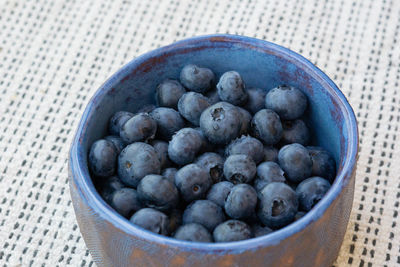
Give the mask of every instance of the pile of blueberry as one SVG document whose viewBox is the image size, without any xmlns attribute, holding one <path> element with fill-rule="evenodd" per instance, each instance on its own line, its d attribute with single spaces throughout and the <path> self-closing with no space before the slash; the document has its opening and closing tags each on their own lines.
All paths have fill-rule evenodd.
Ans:
<svg viewBox="0 0 400 267">
<path fill-rule="evenodd" d="M 282 85 L 268 91 L 257 88 L 245 88 L 245 83 L 238 72 L 230 71 L 223 74 L 215 86 L 215 74 L 209 69 L 187 64 L 181 71 L 179 80 L 165 80 L 156 88 L 156 100 L 158 107 L 148 105 L 135 114 L 124 111 L 116 112 L 109 121 L 109 135 L 93 143 L 89 153 L 89 166 L 97 188 L 104 200 L 119 213 L 136 225 L 158 234 L 169 236 L 182 240 L 201 242 L 226 242 L 242 240 L 267 234 L 283 227 L 302 217 L 325 195 L 334 179 L 336 170 L 335 162 L 329 153 L 320 147 L 307 146 L 310 142 L 310 130 L 302 118 L 307 107 L 307 98 L 298 88 Z"/>
</svg>

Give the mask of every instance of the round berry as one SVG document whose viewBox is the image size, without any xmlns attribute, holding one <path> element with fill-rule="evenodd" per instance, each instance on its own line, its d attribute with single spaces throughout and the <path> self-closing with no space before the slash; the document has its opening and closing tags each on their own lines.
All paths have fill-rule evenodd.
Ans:
<svg viewBox="0 0 400 267">
<path fill-rule="evenodd" d="M 278 160 L 280 166 L 286 174 L 287 179 L 291 182 L 298 183 L 311 176 L 312 168 L 312 161 L 309 153 L 306 148 L 299 144 L 296 143 L 294 144 L 287 145 L 281 148 L 278 154 Z"/>
<path fill-rule="evenodd" d="M 269 161 L 278 162 L 278 150 L 275 148 L 271 146 L 264 146 L 264 160 L 262 161 Z"/>
<path fill-rule="evenodd" d="M 279 116 L 273 111 L 269 109 L 262 109 L 255 114 L 252 119 L 251 124 L 252 132 L 254 136 L 262 141 L 267 145 L 272 145 L 278 143 L 281 138 L 283 130 L 281 122 Z"/>
<path fill-rule="evenodd" d="M 171 108 L 159 107 L 154 109 L 150 114 L 157 124 L 157 136 L 162 139 L 167 141 L 171 140 L 172 135 L 179 130 L 184 127 L 185 123 L 183 119 L 177 111 Z"/>
<path fill-rule="evenodd" d="M 161 174 L 164 177 L 168 180 L 173 183 L 175 183 L 175 176 L 178 170 L 175 168 L 167 168 L 163 170 Z"/>
<path fill-rule="evenodd" d="M 126 144 L 119 136 L 111 135 L 110 136 L 106 136 L 104 139 L 113 143 L 116 149 L 118 155 L 121 152 L 126 145 Z"/>
<path fill-rule="evenodd" d="M 327 180 L 320 177 L 310 177 L 300 183 L 297 187 L 296 192 L 301 210 L 308 211 L 312 209 L 322 198 L 330 188 L 330 184 Z"/>
<path fill-rule="evenodd" d="M 273 162 L 263 162 L 257 166 L 257 177 L 261 178 L 263 180 L 270 182 L 285 182 L 284 172 L 277 163 Z"/>
<path fill-rule="evenodd" d="M 181 115 L 195 126 L 199 126 L 199 122 L 201 114 L 206 108 L 210 106 L 209 101 L 208 103 L 208 98 L 199 93 L 193 92 L 189 92 L 182 95 L 182 96 L 179 100 L 178 105 L 178 109 Z"/>
<path fill-rule="evenodd" d="M 231 190 L 234 186 L 233 184 L 227 181 L 224 181 L 214 184 L 208 192 L 207 197 L 208 200 L 212 201 L 222 207 L 224 207 L 226 198 L 227 198 Z"/>
<path fill-rule="evenodd" d="M 122 127 L 124 123 L 134 116 L 134 114 L 130 112 L 122 111 L 118 111 L 110 118 L 109 123 L 109 131 L 111 135 L 119 135 L 121 127 Z"/>
<path fill-rule="evenodd" d="M 225 211 L 231 218 L 235 219 L 239 219 L 248 217 L 252 215 L 255 211 L 256 206 L 257 202 L 257 194 L 253 187 L 247 184 L 238 184 L 233 187 L 230 191 L 224 205 Z"/>
<path fill-rule="evenodd" d="M 211 179 L 207 171 L 195 164 L 190 164 L 183 167 L 176 173 L 175 178 L 175 184 L 179 190 L 183 199 L 188 202 L 198 199 L 204 198 L 206 194 L 212 183 Z"/>
<path fill-rule="evenodd" d="M 250 128 L 252 117 L 250 113 L 246 110 L 240 107 L 237 107 L 238 110 L 241 116 L 240 117 L 241 127 L 239 132 L 239 136 L 247 134 Z"/>
<path fill-rule="evenodd" d="M 186 224 L 180 227 L 179 227 L 174 236 L 175 239 L 195 242 L 212 242 L 212 237 L 208 230 L 203 226 L 199 224 L 193 223 L 189 223 L 191 224 Z"/>
<path fill-rule="evenodd" d="M 224 159 L 218 154 L 211 152 L 206 152 L 198 157 L 195 161 L 196 164 L 200 167 L 204 168 L 209 174 L 211 178 L 213 183 L 217 183 L 221 181 L 223 178 L 223 171 Z"/>
<path fill-rule="evenodd" d="M 103 177 L 112 176 L 115 172 L 117 157 L 117 150 L 113 143 L 104 139 L 100 139 L 92 144 L 89 154 L 89 158 L 88 160 L 90 169 L 95 176 Z"/>
<path fill-rule="evenodd" d="M 134 142 L 144 142 L 154 138 L 157 130 L 157 123 L 149 114 L 145 113 L 140 113 L 135 115 L 127 121 L 125 123 L 120 130 L 120 135 L 122 139 L 125 143 L 130 144 Z"/>
<path fill-rule="evenodd" d="M 183 128 L 176 133 L 172 138 L 173 139 L 169 142 L 168 151 L 168 155 L 170 159 L 174 162 L 179 165 L 184 165 L 193 162 L 196 156 L 200 151 L 204 143 L 203 136 L 196 130 L 192 128 Z"/>
<path fill-rule="evenodd" d="M 310 137 L 310 133 L 308 128 L 304 122 L 303 120 L 297 119 L 298 120 L 288 121 L 283 121 L 282 123 L 283 131 L 281 140 L 282 144 L 285 144 L 298 143 L 302 145 L 306 145 L 309 143 Z"/>
<path fill-rule="evenodd" d="M 259 224 L 255 224 L 253 225 L 252 226 L 252 230 L 254 237 L 258 237 L 266 235 L 274 231 L 270 228 L 266 226 L 262 226 Z"/>
<path fill-rule="evenodd" d="M 215 104 L 219 102 L 221 102 L 221 101 L 218 94 L 217 90 L 212 90 L 208 92 L 204 95 L 208 98 L 208 101 L 210 104 L 211 105 Z"/>
<path fill-rule="evenodd" d="M 221 223 L 225 220 L 225 216 L 222 208 L 213 202 L 208 200 L 196 200 L 185 209 L 183 216 L 183 223 L 186 224 L 192 223 L 196 223 L 200 224 L 210 231 L 213 231 L 216 226 Z"/>
<path fill-rule="evenodd" d="M 200 117 L 200 125 L 201 129 L 206 137 L 211 143 L 218 144 L 227 144 L 232 140 L 238 137 L 241 129 L 241 115 L 237 108 L 229 103 L 223 102 L 219 102 L 205 109 Z"/>
<path fill-rule="evenodd" d="M 246 109 L 253 114 L 257 113 L 260 110 L 265 108 L 265 102 L 266 90 L 258 88 L 251 88 L 247 90 L 248 98 L 248 100 L 244 107 Z"/>
<path fill-rule="evenodd" d="M 155 233 L 158 234 L 164 235 L 168 235 L 169 233 L 169 220 L 167 216 L 163 213 L 157 210 L 150 208 L 145 208 L 138 210 L 130 219 L 131 222 L 136 225 L 140 227 Z"/>
<path fill-rule="evenodd" d="M 257 139 L 250 136 L 243 136 L 231 142 L 226 148 L 225 153 L 227 156 L 241 154 L 247 155 L 253 159 L 255 163 L 259 163 L 259 162 L 263 161 L 264 155 L 264 148 L 262 143 Z"/>
<path fill-rule="evenodd" d="M 118 158 L 118 174 L 124 184 L 131 186 L 136 188 L 140 181 L 143 177 L 149 174 L 159 174 L 161 169 L 159 160 L 157 154 L 152 146 L 148 144 L 140 142 L 136 142 L 125 147 L 121 152 Z"/>
<path fill-rule="evenodd" d="M 105 177 L 106 178 L 100 180 L 98 184 L 96 184 L 96 188 L 99 190 L 100 194 L 105 201 L 110 204 L 111 203 L 112 195 L 115 191 L 124 187 L 124 185 L 118 177 L 119 176 L 113 175 L 115 176 Z"/>
<path fill-rule="evenodd" d="M 158 106 L 163 107 L 165 107 L 177 109 L 177 105 L 179 100 L 182 95 L 186 92 L 184 88 L 178 81 L 170 79 L 167 79 L 160 83 L 156 89 L 156 98 Z"/>
<path fill-rule="evenodd" d="M 110 200 L 110 205 L 120 214 L 125 217 L 129 217 L 130 216 L 135 212 L 143 207 L 142 203 L 139 200 L 138 195 L 136 190 L 131 188 L 122 188 L 113 192 L 113 193 Z"/>
<path fill-rule="evenodd" d="M 332 183 L 334 181 L 336 174 L 336 164 L 333 158 L 327 151 L 320 147 L 307 147 L 308 150 L 310 154 L 312 161 L 312 171 L 311 175 L 314 176 L 319 176 L 325 178 Z"/>
<path fill-rule="evenodd" d="M 160 140 L 152 140 L 151 143 L 157 154 L 160 162 L 161 169 L 167 168 L 168 167 L 172 164 L 169 159 L 168 154 L 168 148 L 169 144 L 167 142 Z"/>
<path fill-rule="evenodd" d="M 223 74 L 219 80 L 217 87 L 219 98 L 223 101 L 230 103 L 234 105 L 242 105 L 246 103 L 248 96 L 245 90 L 245 85 L 239 73 L 235 71 L 228 71 Z"/>
<path fill-rule="evenodd" d="M 224 222 L 217 226 L 213 232 L 214 241 L 217 242 L 230 242 L 243 240 L 248 239 L 253 237 L 251 229 L 247 224 L 241 221 L 237 220 L 229 220 Z"/>
<path fill-rule="evenodd" d="M 307 106 L 307 98 L 302 91 L 296 88 L 289 86 L 284 85 L 271 89 L 267 94 L 265 100 L 266 107 L 273 110 L 284 120 L 293 120 L 298 118 L 302 116 Z"/>
<path fill-rule="evenodd" d="M 183 67 L 180 74 L 180 80 L 183 85 L 188 89 L 192 91 L 200 93 L 204 93 L 210 89 L 214 83 L 214 73 L 210 69 L 206 68 L 202 68 L 192 64 L 190 64 Z"/>
<path fill-rule="evenodd" d="M 238 154 L 240 155 L 232 155 L 227 158 L 224 164 L 224 175 L 226 179 L 234 184 L 244 183 L 248 183 L 252 181 L 256 173 L 256 165 L 254 161 L 250 157 L 246 155 Z"/>
</svg>

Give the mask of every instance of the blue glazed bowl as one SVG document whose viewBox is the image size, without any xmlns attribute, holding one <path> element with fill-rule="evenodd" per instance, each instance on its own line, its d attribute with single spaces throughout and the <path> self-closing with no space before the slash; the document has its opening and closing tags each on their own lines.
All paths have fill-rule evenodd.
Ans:
<svg viewBox="0 0 400 267">
<path fill-rule="evenodd" d="M 358 148 L 358 136 L 356 120 L 352 109 L 346 99 L 334 83 L 320 70 L 303 57 L 287 49 L 265 41 L 241 36 L 225 35 L 212 35 L 187 39 L 155 50 L 133 60 L 123 67 L 102 85 L 90 101 L 84 112 L 71 146 L 69 166 L 70 189 L 76 216 L 81 232 L 95 262 L 100 266 L 285 266 L 330 266 L 337 257 L 344 236 L 352 205 L 354 190 L 354 181 Z M 269 89 L 281 84 L 291 85 L 302 89 L 309 98 L 309 106 L 307 116 L 309 123 L 315 126 L 313 140 L 328 150 L 333 154 L 338 166 L 337 177 L 328 193 L 312 210 L 299 220 L 282 229 L 265 236 L 232 243 L 191 243 L 157 235 L 137 227 L 115 212 L 102 199 L 96 191 L 89 175 L 87 164 L 87 152 L 93 142 L 105 135 L 107 128 L 107 121 L 114 112 L 121 110 L 135 111 L 147 104 L 154 103 L 154 89 L 163 79 L 179 77 L 180 69 L 188 62 L 211 68 L 217 76 L 228 70 L 237 70 L 242 76 L 248 87 L 259 87 Z"/>
</svg>

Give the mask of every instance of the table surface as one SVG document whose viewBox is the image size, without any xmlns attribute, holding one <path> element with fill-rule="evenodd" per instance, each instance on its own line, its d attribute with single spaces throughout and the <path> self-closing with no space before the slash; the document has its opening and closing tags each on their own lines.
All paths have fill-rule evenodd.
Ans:
<svg viewBox="0 0 400 267">
<path fill-rule="evenodd" d="M 74 215 L 68 187 L 67 168 L 69 146 L 81 115 L 87 103 L 98 87 L 121 66 L 142 53 L 187 37 L 204 34 L 227 33 L 246 35 L 278 43 L 304 55 L 330 76 L 342 90 L 354 108 L 359 123 L 360 149 L 353 209 L 344 242 L 335 266 L 394 266 L 400 264 L 400 230 L 398 218 L 400 194 L 400 43 L 400 1 L 394 0 L 325 1 L 309 0 L 234 1 L 230 0 L 208 1 L 116 1 L 94 0 L 89 1 L 33 0 L 0 0 L 0 266 L 94 266 L 81 236 Z"/>
</svg>

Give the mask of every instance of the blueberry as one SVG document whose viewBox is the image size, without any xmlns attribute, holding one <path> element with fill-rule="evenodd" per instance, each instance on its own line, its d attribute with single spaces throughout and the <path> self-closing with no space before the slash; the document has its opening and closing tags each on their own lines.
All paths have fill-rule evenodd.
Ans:
<svg viewBox="0 0 400 267">
<path fill-rule="evenodd" d="M 211 143 L 218 144 L 226 144 L 239 136 L 241 128 L 241 115 L 237 108 L 229 103 L 224 102 L 220 102 L 211 106 L 204 110 L 200 117 L 200 125 L 201 129 L 206 137 Z"/>
<path fill-rule="evenodd" d="M 213 231 L 216 226 L 221 223 L 225 220 L 225 216 L 222 208 L 213 202 L 208 200 L 196 200 L 188 206 L 185 210 L 183 214 L 183 224 L 196 223 L 200 224 L 210 231 Z"/>
<path fill-rule="evenodd" d="M 111 135 L 110 136 L 106 136 L 104 139 L 108 141 L 112 142 L 116 149 L 117 154 L 119 154 L 123 149 L 126 145 L 124 141 L 119 136 Z"/>
<path fill-rule="evenodd" d="M 251 124 L 252 132 L 254 136 L 262 141 L 267 145 L 272 145 L 278 143 L 281 138 L 283 130 L 281 122 L 279 116 L 273 111 L 269 109 L 262 109 L 255 114 L 252 119 Z"/>
<path fill-rule="evenodd" d="M 171 182 L 174 183 L 175 183 L 175 176 L 178 170 L 175 168 L 167 168 L 163 170 L 161 175 Z"/>
<path fill-rule="evenodd" d="M 217 90 L 212 90 L 208 92 L 204 95 L 208 98 L 208 102 L 212 105 L 222 101 L 220 99 L 219 97 L 218 92 Z"/>
<path fill-rule="evenodd" d="M 153 119 L 157 122 L 157 136 L 162 139 L 166 141 L 171 140 L 172 135 L 179 130 L 184 127 L 185 123 L 183 119 L 177 111 L 171 108 L 160 107 L 153 110 L 150 115 L 151 115 Z"/>
<path fill-rule="evenodd" d="M 156 98 L 158 106 L 163 107 L 167 107 L 177 109 L 177 105 L 180 97 L 186 92 L 184 88 L 178 81 L 170 79 L 167 79 L 160 83 L 156 89 Z"/>
<path fill-rule="evenodd" d="M 327 151 L 320 147 L 310 147 L 312 146 L 308 147 L 307 148 L 310 154 L 312 161 L 312 171 L 311 175 L 314 176 L 319 176 L 325 178 L 332 183 L 334 181 L 336 174 L 336 165 L 334 160 L 330 154 Z"/>
<path fill-rule="evenodd" d="M 227 158 L 224 164 L 224 175 L 226 179 L 234 184 L 243 183 L 248 183 L 252 181 L 256 173 L 256 165 L 254 161 L 249 156 L 240 154 L 238 155 L 232 155 Z"/>
<path fill-rule="evenodd" d="M 183 128 L 176 133 L 172 138 L 173 139 L 169 142 L 168 151 L 168 155 L 170 159 L 174 162 L 179 165 L 184 165 L 193 162 L 196 156 L 200 151 L 204 143 L 203 136 L 196 130 L 192 128 Z"/>
<path fill-rule="evenodd" d="M 178 103 L 178 109 L 182 117 L 183 117 L 196 126 L 199 126 L 199 122 L 201 113 L 207 108 L 210 106 L 209 101 L 208 103 L 208 98 L 199 93 L 193 92 L 189 92 L 184 94 L 183 94 Z"/>
<path fill-rule="evenodd" d="M 286 120 L 293 120 L 298 118 L 302 116 L 307 106 L 307 98 L 302 91 L 290 86 L 283 85 L 272 89 L 267 93 L 265 100 L 266 107 L 275 111 L 279 115 L 281 119 Z"/>
<path fill-rule="evenodd" d="M 264 146 L 264 160 L 262 161 L 269 161 L 278 162 L 278 150 L 275 148 L 271 146 Z"/>
<path fill-rule="evenodd" d="M 113 192 L 112 196 L 111 197 L 110 205 L 120 214 L 125 217 L 129 217 L 130 216 L 135 212 L 143 207 L 143 206 L 138 197 L 137 191 L 135 189 L 129 188 L 122 188 Z"/>
<path fill-rule="evenodd" d="M 188 89 L 192 91 L 200 93 L 204 93 L 209 90 L 212 86 L 214 82 L 214 73 L 210 69 L 206 68 L 202 68 L 192 64 L 190 64 L 183 67 L 180 74 L 180 80 L 183 85 Z"/>
<path fill-rule="evenodd" d="M 242 135 L 247 134 L 249 130 L 251 123 L 252 117 L 250 113 L 246 110 L 240 107 L 237 107 L 238 110 L 241 116 L 240 115 L 241 127 L 239 132 L 239 136 Z"/>
<path fill-rule="evenodd" d="M 119 135 L 121 127 L 122 127 L 124 123 L 132 117 L 133 117 L 134 114 L 129 112 L 123 111 L 119 111 L 114 114 L 109 121 L 109 133 L 112 135 Z"/>
<path fill-rule="evenodd" d="M 124 185 L 118 177 L 118 176 L 113 175 L 115 176 L 105 177 L 106 178 L 99 180 L 100 183 L 96 185 L 98 189 L 100 194 L 105 201 L 110 204 L 111 202 L 112 195 L 115 191 L 124 187 Z"/>
<path fill-rule="evenodd" d="M 330 188 L 330 184 L 327 180 L 320 177 L 310 177 L 299 184 L 296 190 L 296 193 L 298 198 L 300 209 L 304 211 L 308 211 L 312 209 L 322 198 Z"/>
<path fill-rule="evenodd" d="M 227 181 L 224 181 L 214 184 L 208 192 L 207 197 L 208 200 L 212 201 L 222 207 L 224 207 L 225 203 L 225 200 L 230 192 L 234 185 L 231 183 Z"/>
<path fill-rule="evenodd" d="M 143 177 L 149 174 L 160 174 L 160 162 L 157 154 L 152 146 L 148 144 L 140 142 L 136 142 L 125 147 L 121 152 L 118 158 L 118 174 L 122 181 L 125 184 L 136 188 L 140 181 Z"/>
<path fill-rule="evenodd" d="M 306 212 L 300 211 L 298 211 L 295 216 L 294 221 L 296 221 L 303 217 L 305 217 L 303 216 L 307 213 Z"/>
<path fill-rule="evenodd" d="M 188 202 L 205 197 L 206 194 L 212 183 L 211 179 L 207 171 L 195 164 L 190 164 L 183 167 L 176 173 L 175 178 L 175 184 L 179 190 L 183 199 Z"/>
<path fill-rule="evenodd" d="M 281 148 L 278 154 L 278 158 L 279 164 L 283 170 L 286 174 L 287 179 L 291 182 L 298 183 L 302 181 L 311 175 L 312 169 L 312 161 L 309 153 L 307 149 L 303 146 L 299 144 L 295 143 L 293 144 L 287 145 Z"/>
<path fill-rule="evenodd" d="M 306 145 L 309 143 L 310 137 L 310 133 L 308 128 L 304 122 L 303 120 L 297 119 L 298 120 L 288 121 L 283 121 L 282 123 L 283 131 L 281 140 L 282 144 L 285 144 L 298 143 L 302 145 Z"/>
<path fill-rule="evenodd" d="M 283 183 L 275 182 L 269 184 L 263 188 L 259 195 L 259 206 L 258 215 L 262 223 L 267 226 L 273 229 L 280 228 L 287 225 L 292 222 L 298 209 L 298 202 L 296 194 L 289 186 Z"/>
<path fill-rule="evenodd" d="M 88 163 L 89 161 L 89 167 L 93 174 L 100 177 L 105 177 L 113 175 L 115 173 L 117 157 L 117 150 L 113 143 L 104 139 L 100 139 L 93 143 L 90 149 Z"/>
<path fill-rule="evenodd" d="M 179 194 L 177 189 L 174 183 L 172 183 L 167 179 L 160 175 L 150 174 L 144 177 L 139 183 L 137 190 L 140 201 L 148 207 L 163 211 L 169 210 L 173 208 L 178 204 L 179 198 Z"/>
<path fill-rule="evenodd" d="M 218 154 L 212 152 L 208 152 L 199 156 L 195 161 L 196 164 L 201 167 L 205 169 L 209 174 L 211 178 L 213 183 L 217 183 L 221 181 L 223 177 L 223 171 L 224 159 Z"/>
<path fill-rule="evenodd" d="M 224 222 L 217 226 L 213 232 L 213 237 L 215 242 L 230 242 L 243 240 L 248 239 L 253 237 L 251 229 L 247 224 L 241 221 L 237 220 L 229 220 Z"/>
<path fill-rule="evenodd" d="M 195 242 L 212 242 L 212 237 L 208 230 L 203 226 L 199 224 L 195 223 L 189 223 L 191 224 L 186 224 L 180 227 L 179 227 L 174 236 L 175 239 Z"/>
<path fill-rule="evenodd" d="M 201 147 L 200 153 L 202 153 L 214 150 L 215 146 L 216 145 L 211 144 L 206 137 L 200 127 L 196 127 L 198 128 L 193 128 L 197 131 L 198 131 L 202 138 L 203 143 Z"/>
<path fill-rule="evenodd" d="M 227 156 L 241 154 L 247 155 L 253 159 L 255 163 L 259 163 L 259 162 L 263 161 L 264 155 L 264 148 L 262 143 L 257 139 L 250 136 L 242 136 L 242 137 L 231 142 L 226 148 L 226 152 L 225 152 Z"/>
<path fill-rule="evenodd" d="M 274 231 L 270 228 L 266 226 L 263 226 L 259 224 L 253 224 L 251 228 L 252 228 L 252 230 L 254 237 L 258 237 L 266 235 Z"/>
<path fill-rule="evenodd" d="M 238 184 L 233 187 L 230 191 L 224 205 L 225 211 L 231 218 L 235 219 L 239 219 L 248 217 L 252 215 L 255 211 L 257 203 L 257 194 L 253 187 L 247 184 Z"/>
<path fill-rule="evenodd" d="M 172 164 L 169 159 L 168 154 L 168 146 L 169 146 L 167 142 L 160 140 L 153 140 L 152 139 L 151 144 L 154 148 L 158 156 L 160 163 L 161 169 L 167 168 L 168 167 Z"/>
<path fill-rule="evenodd" d="M 273 182 L 285 182 L 286 180 L 284 176 L 284 172 L 277 163 L 273 162 L 263 162 L 257 166 L 257 177 L 261 179 L 270 183 Z"/>
<path fill-rule="evenodd" d="M 265 102 L 266 90 L 258 88 L 251 88 L 247 90 L 248 98 L 248 100 L 245 106 L 243 107 L 253 114 L 257 113 L 260 110 L 265 108 Z"/>
<path fill-rule="evenodd" d="M 241 105 L 245 104 L 248 98 L 247 92 L 245 90 L 245 85 L 239 73 L 235 71 L 228 71 L 223 74 L 220 78 L 218 83 L 216 87 L 217 87 L 219 98 L 223 101 L 230 103 L 234 105 Z"/>
<path fill-rule="evenodd" d="M 169 220 L 167 216 L 163 213 L 157 210 L 150 208 L 145 208 L 138 210 L 130 219 L 131 222 L 136 225 L 140 227 L 155 233 L 158 234 L 164 235 L 168 235 L 169 233 Z"/>
<path fill-rule="evenodd" d="M 150 140 L 154 138 L 157 130 L 157 123 L 149 114 L 145 113 L 138 113 L 124 123 L 120 129 L 120 135 L 122 139 L 125 143 L 130 144 L 134 142 L 144 142 Z"/>
<path fill-rule="evenodd" d="M 179 208 L 178 208 L 171 210 L 168 217 L 169 219 L 169 232 L 172 233 L 176 231 L 182 224 L 182 210 Z"/>
</svg>

